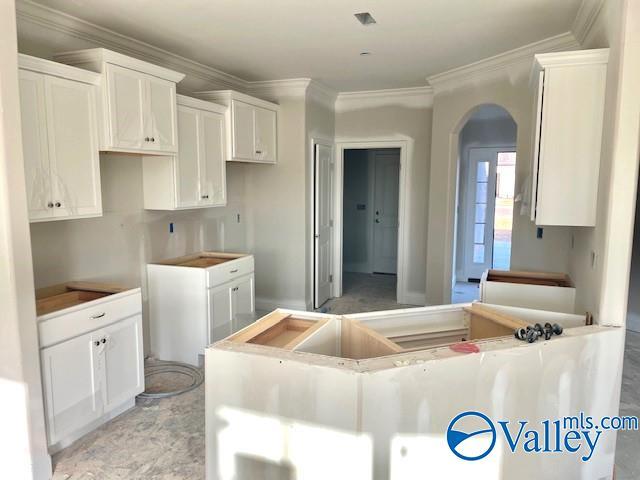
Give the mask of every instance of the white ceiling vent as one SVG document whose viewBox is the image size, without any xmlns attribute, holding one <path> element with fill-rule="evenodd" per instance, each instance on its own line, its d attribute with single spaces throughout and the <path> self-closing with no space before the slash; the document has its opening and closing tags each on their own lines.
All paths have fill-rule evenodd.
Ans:
<svg viewBox="0 0 640 480">
<path fill-rule="evenodd" d="M 369 12 L 361 12 L 363 13 L 358 13 L 354 14 L 355 16 L 362 25 L 365 26 L 376 24 L 376 21 Z"/>
</svg>

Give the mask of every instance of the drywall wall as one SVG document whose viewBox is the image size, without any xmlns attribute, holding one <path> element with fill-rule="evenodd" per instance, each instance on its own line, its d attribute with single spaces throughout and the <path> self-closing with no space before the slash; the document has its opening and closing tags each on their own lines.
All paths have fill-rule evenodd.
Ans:
<svg viewBox="0 0 640 480">
<path fill-rule="evenodd" d="M 507 110 L 517 124 L 517 145 L 516 192 L 521 191 L 530 174 L 532 97 L 529 81 L 531 62 L 527 61 L 516 62 L 485 75 L 470 79 L 466 82 L 437 90 L 434 97 L 431 151 L 427 250 L 426 262 L 428 266 L 426 274 L 427 304 L 449 303 L 451 295 L 453 245 L 454 241 L 455 195 L 457 178 L 458 148 L 457 136 L 467 120 L 477 107 L 484 104 L 496 104 Z M 543 239 L 536 238 L 536 228 L 528 216 L 514 215 L 513 223 L 511 268 L 556 271 L 567 271 L 571 229 L 560 227 L 545 227 Z"/>
<path fill-rule="evenodd" d="M 637 182 L 640 106 L 640 2 L 623 0 L 610 0 L 604 3 L 582 43 L 584 48 L 597 48 L 606 47 L 610 49 L 607 79 L 596 228 L 575 228 L 574 233 L 574 247 L 570 260 L 570 272 L 577 286 L 577 311 L 592 311 L 598 323 L 620 325 L 624 324 L 626 316 Z"/>
<path fill-rule="evenodd" d="M 31 231 L 35 279 L 37 288 L 75 279 L 113 281 L 129 286 L 142 286 L 143 300 L 145 353 L 149 354 L 149 329 L 146 284 L 146 263 L 174 257 L 201 250 L 245 251 L 245 213 L 242 205 L 244 182 L 232 181 L 239 176 L 230 175 L 227 183 L 228 207 L 224 209 L 212 208 L 174 212 L 151 211 L 143 209 L 142 177 L 142 158 L 136 155 L 101 154 L 101 170 L 103 217 L 38 223 L 31 224 Z M 242 165 L 228 164 L 228 171 L 244 167 Z M 169 232 L 169 223 L 174 224 L 174 233 Z M 237 223 L 237 214 L 240 214 L 241 223 Z"/>
<path fill-rule="evenodd" d="M 255 255 L 256 289 L 256 307 L 260 310 L 269 310 L 281 306 L 305 309 L 306 285 L 306 219 L 305 196 L 306 192 L 305 111 L 305 96 L 279 98 L 280 110 L 278 118 L 278 157 L 276 165 L 245 165 L 245 176 L 244 200 L 247 214 L 247 249 Z"/>
<path fill-rule="evenodd" d="M 20 122 L 20 109 L 18 88 L 15 8 L 13 0 L 0 2 L 0 111 L 0 303 L 2 310 L 0 317 L 0 387 L 2 407 L 0 411 L 0 466 L 3 478 L 44 480 L 51 478 L 51 459 L 48 453 L 43 407 L 43 398 L 41 385 L 31 251 L 30 247 Z"/>
<path fill-rule="evenodd" d="M 343 176 L 344 180 L 343 197 L 343 271 L 350 272 L 371 273 L 371 224 L 373 204 L 370 192 L 373 181 L 373 171 L 368 150 L 346 150 L 344 156 L 344 171 Z M 357 205 L 364 205 L 365 209 L 359 210 Z"/>
<path fill-rule="evenodd" d="M 456 255 L 456 277 L 464 282 L 463 268 L 465 260 L 464 241 L 467 223 L 467 191 L 469 166 L 468 161 L 469 149 L 477 147 L 512 147 L 516 145 L 517 135 L 517 125 L 510 117 L 481 118 L 482 106 L 469 118 L 459 135 L 459 170 L 457 208 L 455 249 Z M 524 162 L 529 161 L 525 157 Z M 505 111 L 506 116 L 509 113 Z M 514 214 L 518 214 L 517 210 Z"/>
<path fill-rule="evenodd" d="M 410 265 L 407 274 L 407 290 L 410 303 L 418 305 L 425 303 L 426 251 L 427 228 L 426 221 L 427 202 L 429 185 L 429 159 L 432 119 L 431 100 L 429 92 L 422 91 L 410 97 L 396 99 L 392 92 L 385 98 L 381 96 L 339 96 L 336 105 L 336 142 L 388 140 L 406 140 L 408 145 L 407 155 L 412 155 L 412 170 L 407 172 L 408 184 L 408 200 L 406 206 L 408 228 Z"/>
</svg>

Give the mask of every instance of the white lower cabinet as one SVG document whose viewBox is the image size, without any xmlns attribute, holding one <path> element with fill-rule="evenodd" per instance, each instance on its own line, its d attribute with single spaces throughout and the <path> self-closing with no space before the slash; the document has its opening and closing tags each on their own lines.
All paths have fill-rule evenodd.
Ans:
<svg viewBox="0 0 640 480">
<path fill-rule="evenodd" d="M 162 360 L 172 360 L 198 365 L 207 345 L 222 339 L 253 322 L 255 310 L 254 289 L 254 260 L 252 255 L 214 252 L 203 252 L 147 265 L 151 344 L 153 355 Z"/>
<path fill-rule="evenodd" d="M 41 369 L 44 393 L 49 448 L 53 452 L 61 449 L 106 421 L 134 405 L 136 396 L 144 390 L 144 377 L 141 302 L 140 289 L 107 295 L 97 299 L 76 304 L 38 317 L 41 352 Z M 65 301 L 70 294 L 66 292 L 58 295 L 57 301 Z"/>
<path fill-rule="evenodd" d="M 209 338 L 208 343 L 213 343 L 223 339 L 252 322 L 255 311 L 254 298 L 254 274 L 242 276 L 235 281 L 208 289 L 209 313 Z"/>
<path fill-rule="evenodd" d="M 89 333 L 50 347 L 41 350 L 41 360 L 43 383 L 45 395 L 46 415 L 50 445 L 55 443 L 72 433 L 93 422 L 102 414 L 103 406 L 99 389 L 101 383 L 99 379 L 100 373 L 98 366 L 100 357 L 94 344 L 93 334 Z"/>
</svg>

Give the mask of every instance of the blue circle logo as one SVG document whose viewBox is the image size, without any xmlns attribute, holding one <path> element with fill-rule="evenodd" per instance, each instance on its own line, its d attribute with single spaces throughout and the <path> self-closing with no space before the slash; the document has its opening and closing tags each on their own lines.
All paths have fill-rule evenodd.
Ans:
<svg viewBox="0 0 640 480">
<path fill-rule="evenodd" d="M 447 430 L 447 442 L 452 452 L 458 457 L 464 460 L 471 461 L 479 460 L 487 456 L 494 449 L 496 442 L 496 430 L 492 421 L 485 415 L 479 412 L 469 411 L 457 415 L 450 423 Z M 477 442 L 478 436 L 487 435 L 486 441 Z M 466 441 L 472 438 L 472 442 Z M 471 443 L 473 448 L 469 448 Z"/>
</svg>

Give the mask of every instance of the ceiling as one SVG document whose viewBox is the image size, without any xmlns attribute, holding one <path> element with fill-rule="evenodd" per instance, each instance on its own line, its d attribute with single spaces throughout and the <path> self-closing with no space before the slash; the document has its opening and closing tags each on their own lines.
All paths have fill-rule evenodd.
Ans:
<svg viewBox="0 0 640 480">
<path fill-rule="evenodd" d="M 305 77 L 316 79 L 339 91 L 349 91 L 407 87 L 424 85 L 426 77 L 570 30 L 581 0 L 297 0 L 37 0 L 42 4 L 172 52 L 250 81 Z M 363 27 L 353 15 L 359 12 L 370 12 L 378 24 Z M 372 52 L 370 56 L 359 56 L 362 51 Z"/>
</svg>

